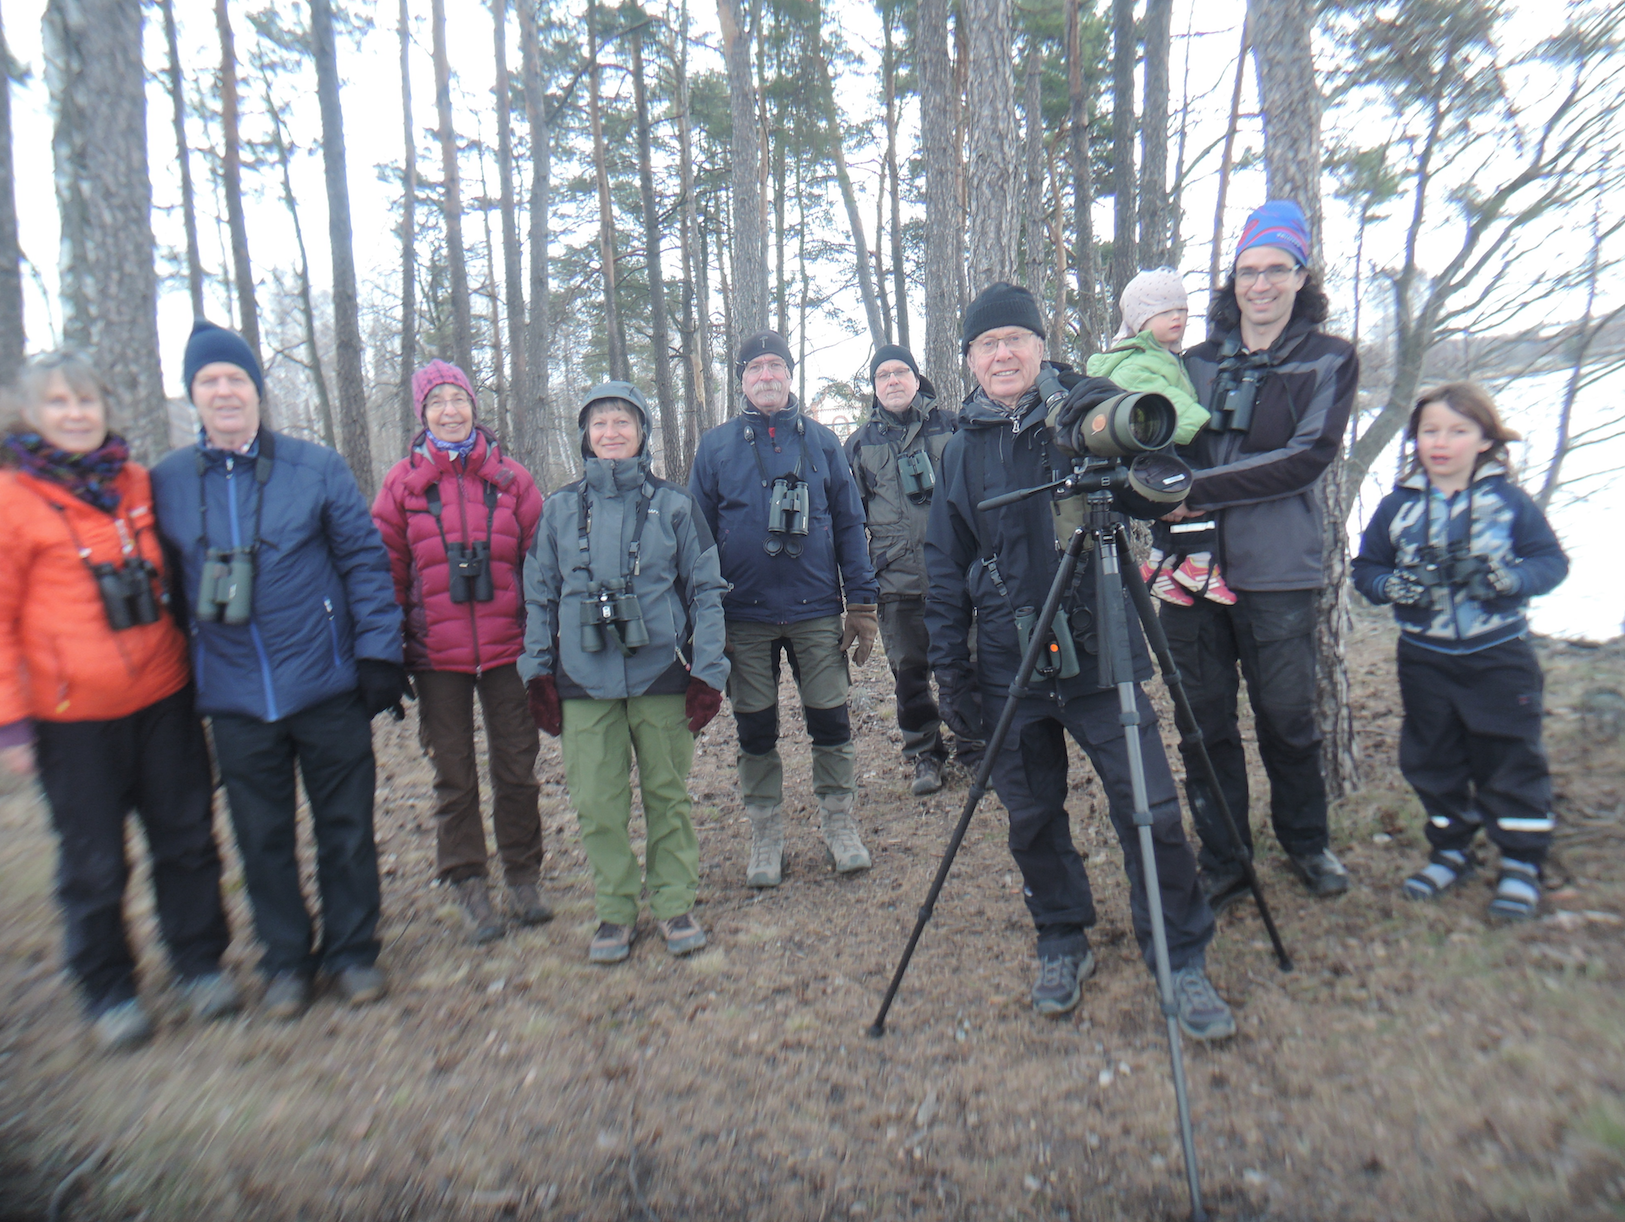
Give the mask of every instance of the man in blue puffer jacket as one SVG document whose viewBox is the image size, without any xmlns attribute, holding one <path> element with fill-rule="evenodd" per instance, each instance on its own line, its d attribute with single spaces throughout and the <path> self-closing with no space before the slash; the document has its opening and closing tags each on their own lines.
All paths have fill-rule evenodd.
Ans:
<svg viewBox="0 0 1625 1222">
<path fill-rule="evenodd" d="M 199 320 L 187 345 L 184 368 L 187 389 L 203 425 L 198 445 L 172 453 L 152 470 L 155 510 L 166 545 L 175 554 L 190 630 L 198 709 L 210 719 L 263 955 L 267 1014 L 293 1020 L 308 1006 L 314 973 L 324 969 L 351 1005 L 381 998 L 385 983 L 376 966 L 379 890 L 372 822 L 375 771 L 370 717 L 398 704 L 405 691 L 400 619 L 386 551 L 350 470 L 336 451 L 260 428 L 262 376 L 255 354 L 238 335 Z M 296 847 L 295 760 L 311 801 L 324 935 L 318 948 L 300 886 Z"/>
<path fill-rule="evenodd" d="M 723 600 L 732 670 L 728 685 L 739 736 L 739 774 L 744 807 L 754 830 L 747 884 L 763 888 L 780 884 L 784 846 L 782 766 L 777 750 L 779 651 L 786 651 L 800 693 L 813 746 L 813 776 L 824 841 L 838 873 L 866 870 L 871 865 L 854 817 L 855 762 L 847 703 L 849 675 L 845 651 L 857 641 L 853 659 L 860 667 L 868 659 L 877 633 L 877 585 L 868 553 L 863 504 L 839 441 L 831 430 L 806 416 L 789 388 L 793 360 L 783 337 L 767 330 L 745 339 L 735 363 L 745 402 L 742 414 L 708 432 L 699 443 L 689 487 L 717 543 L 722 577 L 732 585 Z"/>
</svg>

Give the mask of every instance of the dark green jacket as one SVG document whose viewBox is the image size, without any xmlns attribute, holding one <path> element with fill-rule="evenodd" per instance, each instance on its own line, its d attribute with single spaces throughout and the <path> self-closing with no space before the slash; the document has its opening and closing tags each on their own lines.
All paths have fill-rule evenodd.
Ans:
<svg viewBox="0 0 1625 1222">
<path fill-rule="evenodd" d="M 925 452 L 937 479 L 941 476 L 943 451 L 958 425 L 958 414 L 936 407 L 926 382 L 909 409 L 899 417 L 873 401 L 870 418 L 845 441 L 846 454 L 857 480 L 866 516 L 870 553 L 882 601 L 925 597 L 928 586 L 923 550 L 931 503 L 930 495 L 913 499 L 904 494 L 898 463 L 899 456 Z"/>
</svg>

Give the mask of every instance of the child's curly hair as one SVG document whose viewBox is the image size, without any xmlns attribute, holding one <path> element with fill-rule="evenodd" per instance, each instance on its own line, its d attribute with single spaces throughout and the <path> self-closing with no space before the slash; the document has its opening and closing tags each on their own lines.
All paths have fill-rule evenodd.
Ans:
<svg viewBox="0 0 1625 1222">
<path fill-rule="evenodd" d="M 1473 472 L 1490 462 L 1501 462 L 1510 477 L 1516 473 L 1508 448 L 1508 442 L 1521 440 L 1521 434 L 1507 427 L 1501 419 L 1490 395 L 1482 386 L 1473 382 L 1454 382 L 1427 389 L 1418 398 L 1406 426 L 1405 436 L 1412 446 L 1410 474 L 1421 469 L 1420 457 L 1414 448 L 1423 410 L 1432 403 L 1442 403 L 1452 411 L 1470 420 L 1479 427 L 1484 437 L 1492 442 L 1489 448 L 1475 457 Z"/>
</svg>

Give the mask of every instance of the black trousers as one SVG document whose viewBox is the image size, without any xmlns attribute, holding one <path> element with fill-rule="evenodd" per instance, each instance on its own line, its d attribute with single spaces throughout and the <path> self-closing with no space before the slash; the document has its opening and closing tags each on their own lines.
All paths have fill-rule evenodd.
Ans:
<svg viewBox="0 0 1625 1222">
<path fill-rule="evenodd" d="M 1234 607 L 1199 598 L 1191 608 L 1161 603 L 1159 616 L 1230 810 L 1250 850 L 1252 843 L 1246 758 L 1237 713 L 1241 677 L 1246 680 L 1260 756 L 1270 783 L 1270 819 L 1280 844 L 1290 855 L 1314 854 L 1328 846 L 1327 800 L 1320 758 L 1321 737 L 1315 715 L 1315 632 L 1316 590 L 1264 592 L 1238 591 Z M 1236 849 L 1204 782 L 1194 779 L 1196 765 L 1187 757 L 1187 789 L 1201 846 L 1200 861 L 1204 868 L 1223 869 L 1236 863 Z"/>
<path fill-rule="evenodd" d="M 1087 870 L 1073 843 L 1066 806 L 1068 764 L 1065 737 L 1069 733 L 1089 757 L 1107 793 L 1110 818 L 1122 848 L 1129 883 L 1133 927 L 1145 963 L 1154 969 L 1151 927 L 1133 807 L 1126 738 L 1115 688 L 1059 705 L 1042 697 L 1022 700 L 992 771 L 992 782 L 1009 815 L 1009 849 L 1023 876 L 1025 900 L 1037 929 L 1037 954 L 1081 953 L 1089 944 L 1085 931 L 1097 921 Z M 1196 861 L 1185 838 L 1176 791 L 1149 700 L 1137 689 L 1148 802 L 1171 965 L 1176 970 L 1200 959 L 1213 933 L 1214 919 L 1197 883 Z M 994 722 L 1002 709 L 1004 698 L 984 690 L 984 706 Z"/>
<path fill-rule="evenodd" d="M 1481 825 L 1501 852 L 1520 861 L 1542 863 L 1548 852 L 1555 822 L 1551 812 L 1551 786 L 1547 760 L 1542 744 L 1543 676 L 1529 642 L 1518 638 L 1468 655 L 1447 655 L 1401 640 L 1398 649 L 1398 676 L 1405 713 L 1399 752 L 1401 773 L 1415 789 L 1428 816 L 1426 835 L 1433 848 L 1466 851 Z"/>
<path fill-rule="evenodd" d="M 358 692 L 329 699 L 274 723 L 237 715 L 217 715 L 212 720 L 216 750 L 227 793 L 257 933 L 265 951 L 259 967 L 266 976 L 288 971 L 310 976 L 319 968 L 331 972 L 376 962 L 380 894 L 373 829 L 375 769 L 370 724 Z M 318 947 L 301 888 L 296 849 L 296 764 L 310 802 L 322 920 L 322 940 Z"/>
<path fill-rule="evenodd" d="M 140 820 L 148 843 L 159 930 L 176 976 L 184 980 L 217 972 L 230 936 L 220 894 L 221 866 L 212 826 L 212 777 L 204 734 L 193 707 L 193 692 L 186 688 L 127 717 L 103 721 L 35 722 L 37 766 L 59 843 L 57 894 L 64 918 L 67 961 L 91 1018 L 136 996 L 135 961 L 127 937 L 122 904 L 129 874 L 126 852 L 126 820 L 132 809 Z"/>
</svg>

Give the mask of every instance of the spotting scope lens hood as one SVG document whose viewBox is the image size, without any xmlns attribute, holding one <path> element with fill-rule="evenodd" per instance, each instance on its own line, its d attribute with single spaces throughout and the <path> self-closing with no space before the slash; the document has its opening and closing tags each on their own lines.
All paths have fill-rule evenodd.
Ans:
<svg viewBox="0 0 1625 1222">
<path fill-rule="evenodd" d="M 1190 493 L 1193 482 L 1193 470 L 1182 460 L 1171 453 L 1141 453 L 1129 463 L 1128 486 L 1146 500 L 1159 505 L 1176 505 L 1184 501 Z"/>
</svg>

